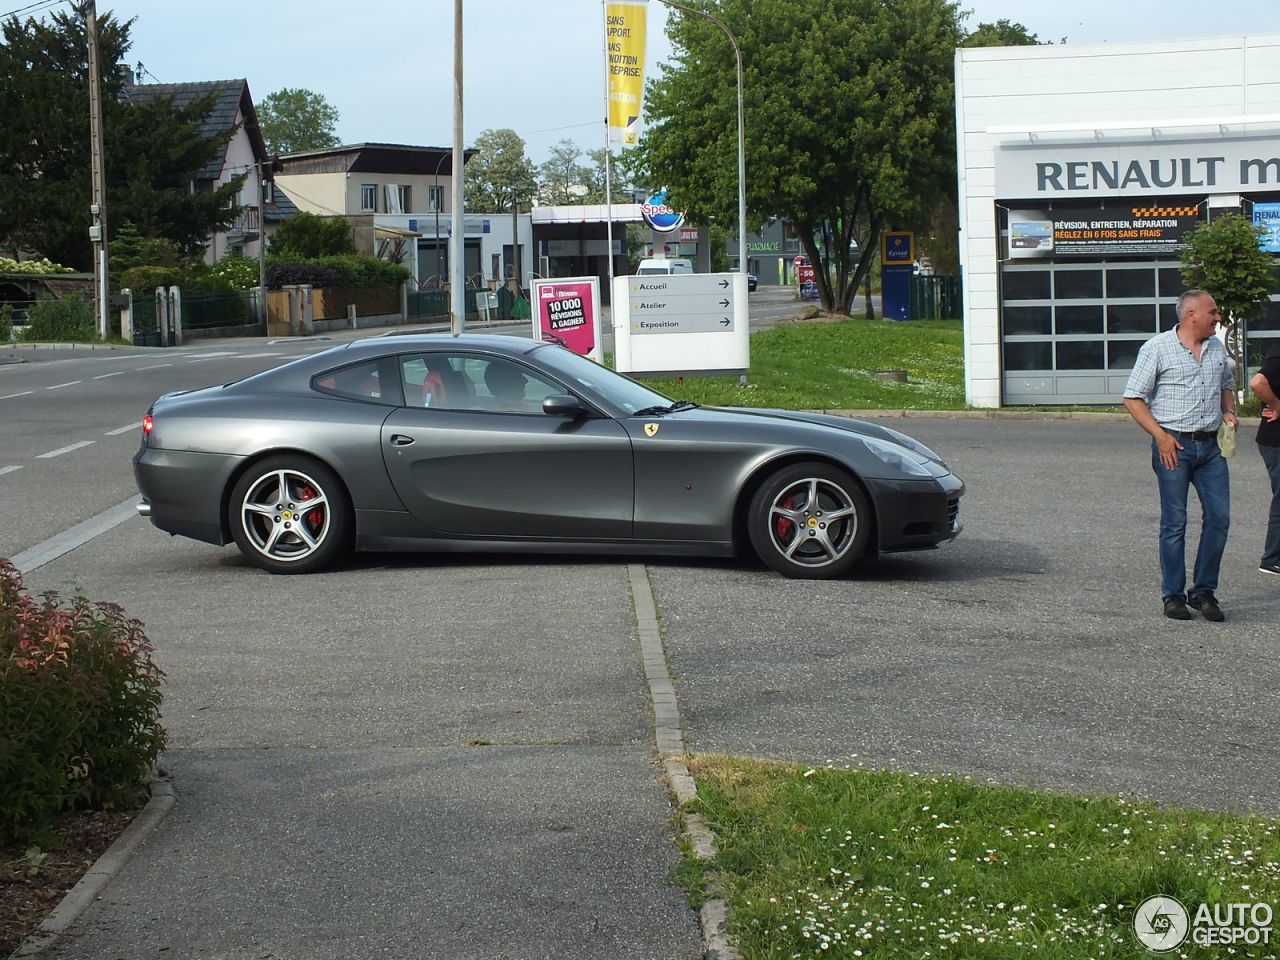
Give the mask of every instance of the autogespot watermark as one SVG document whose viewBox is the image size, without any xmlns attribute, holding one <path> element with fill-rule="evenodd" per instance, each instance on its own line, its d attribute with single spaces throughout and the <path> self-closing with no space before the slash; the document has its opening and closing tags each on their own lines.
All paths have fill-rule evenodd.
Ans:
<svg viewBox="0 0 1280 960">
<path fill-rule="evenodd" d="M 1193 914 L 1176 898 L 1169 896 L 1155 896 L 1144 900 L 1135 910 L 1133 924 L 1138 941 L 1152 953 L 1165 953 L 1176 949 L 1189 940 L 1199 946 L 1270 945 L 1274 915 L 1273 907 L 1266 903 L 1200 904 Z"/>
</svg>

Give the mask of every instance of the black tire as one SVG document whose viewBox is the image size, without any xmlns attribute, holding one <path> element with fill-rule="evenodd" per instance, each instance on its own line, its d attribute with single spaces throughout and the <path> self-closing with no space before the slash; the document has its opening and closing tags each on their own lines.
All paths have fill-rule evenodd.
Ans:
<svg viewBox="0 0 1280 960">
<path fill-rule="evenodd" d="M 312 572 L 326 567 L 350 551 L 353 537 L 353 516 L 344 485 L 330 468 L 311 458 L 298 455 L 272 456 L 252 465 L 234 485 L 228 503 L 228 522 L 237 546 L 250 562 L 272 573 L 297 574 Z"/>
<path fill-rule="evenodd" d="M 820 462 L 803 462 L 780 468 L 766 479 L 756 491 L 748 508 L 747 527 L 753 548 L 764 563 L 776 571 L 793 578 L 816 579 L 834 578 L 847 572 L 864 553 L 872 528 L 871 510 L 865 493 L 854 478 L 841 469 Z"/>
</svg>

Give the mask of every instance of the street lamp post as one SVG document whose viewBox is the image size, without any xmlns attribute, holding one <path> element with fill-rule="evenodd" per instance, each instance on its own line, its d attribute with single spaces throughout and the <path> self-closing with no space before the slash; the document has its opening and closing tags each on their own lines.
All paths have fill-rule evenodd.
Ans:
<svg viewBox="0 0 1280 960">
<path fill-rule="evenodd" d="M 722 20 L 709 12 L 690 7 L 672 0 L 660 0 L 664 5 L 710 20 L 723 30 L 731 43 L 736 57 L 737 103 L 737 125 L 738 141 L 737 152 L 739 185 L 738 204 L 739 260 L 739 272 L 747 274 L 746 203 L 744 109 L 744 101 L 743 94 L 744 86 L 742 56 L 740 47 L 734 34 Z"/>
</svg>

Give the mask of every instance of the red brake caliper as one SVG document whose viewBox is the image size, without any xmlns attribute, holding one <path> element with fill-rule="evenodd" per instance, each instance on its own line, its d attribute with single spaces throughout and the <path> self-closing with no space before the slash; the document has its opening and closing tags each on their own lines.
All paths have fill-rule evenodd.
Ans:
<svg viewBox="0 0 1280 960">
<path fill-rule="evenodd" d="M 775 532 L 778 539 L 784 543 L 788 540 L 795 527 L 794 522 L 789 518 L 784 516 L 780 516 L 775 519 Z M 792 510 L 795 506 L 795 499 L 793 495 L 787 497 L 780 505 L 783 509 Z"/>
<path fill-rule="evenodd" d="M 322 511 L 318 508 L 306 514 L 306 519 L 308 523 L 313 529 L 319 526 L 322 521 Z M 316 498 L 316 493 L 309 485 L 305 485 L 301 492 L 300 498 L 303 502 Z"/>
</svg>

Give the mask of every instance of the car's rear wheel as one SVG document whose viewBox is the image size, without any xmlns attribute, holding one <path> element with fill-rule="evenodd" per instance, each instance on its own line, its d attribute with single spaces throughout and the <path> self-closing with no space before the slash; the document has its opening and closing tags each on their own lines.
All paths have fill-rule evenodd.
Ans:
<svg viewBox="0 0 1280 960">
<path fill-rule="evenodd" d="M 780 469 L 767 478 L 754 495 L 748 509 L 748 531 L 753 547 L 763 562 L 773 569 L 790 577 L 816 579 L 836 577 L 847 571 L 864 553 L 872 525 L 870 509 L 866 496 L 857 482 L 845 471 L 823 463 L 811 462 L 791 465 Z"/>
<path fill-rule="evenodd" d="M 310 458 L 288 455 L 266 458 L 245 471 L 233 489 L 228 504 L 229 524 L 236 542 L 245 557 L 258 566 L 275 573 L 308 573 L 328 565 L 349 550 L 352 537 L 352 512 L 340 480 L 330 468 Z"/>
</svg>

